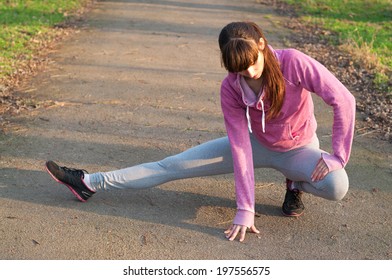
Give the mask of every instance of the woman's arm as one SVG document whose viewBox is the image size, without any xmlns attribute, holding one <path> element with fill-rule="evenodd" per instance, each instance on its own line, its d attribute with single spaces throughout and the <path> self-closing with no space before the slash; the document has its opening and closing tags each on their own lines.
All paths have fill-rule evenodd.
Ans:
<svg viewBox="0 0 392 280">
<path fill-rule="evenodd" d="M 349 159 L 351 151 L 354 132 L 355 120 L 355 99 L 346 87 L 326 68 L 322 64 L 310 57 L 298 51 L 291 50 L 291 58 L 290 66 L 286 70 L 286 74 L 290 77 L 297 80 L 300 85 L 309 91 L 314 93 L 322 98 L 326 104 L 330 105 L 333 109 L 332 147 L 333 151 L 331 155 L 327 154 L 323 154 L 322 158 L 328 168 L 329 172 L 344 167 L 347 163 Z"/>
<path fill-rule="evenodd" d="M 246 228 L 254 228 L 254 206 L 255 202 L 254 193 L 254 172 L 252 152 L 246 116 L 246 109 L 240 105 L 238 94 L 233 89 L 225 78 L 222 84 L 221 91 L 221 105 L 227 133 L 231 147 L 233 159 L 235 184 L 237 207 L 237 212 L 233 222 L 233 226 L 229 229 L 228 238 L 232 241 L 240 231 L 241 234 L 240 240 L 243 240 Z"/>
</svg>

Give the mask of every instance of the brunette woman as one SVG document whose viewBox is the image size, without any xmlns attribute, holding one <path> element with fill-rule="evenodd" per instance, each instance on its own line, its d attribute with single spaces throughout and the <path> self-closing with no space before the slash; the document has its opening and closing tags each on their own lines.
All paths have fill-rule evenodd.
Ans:
<svg viewBox="0 0 392 280">
<path fill-rule="evenodd" d="M 66 185 L 79 200 L 86 201 L 96 192 L 110 189 L 149 188 L 174 180 L 196 177 L 230 173 L 234 172 L 237 207 L 237 212 L 232 224 L 225 232 L 227 239 L 234 240 L 239 234 L 239 241 L 244 240 L 247 229 L 255 233 L 259 232 L 254 223 L 255 206 L 254 183 L 254 168 L 273 168 L 281 172 L 286 178 L 286 193 L 281 212 L 286 216 L 299 216 L 303 214 L 304 208 L 301 198 L 304 192 L 330 200 L 340 200 L 346 195 L 349 186 L 348 178 L 344 168 L 349 159 L 354 131 L 355 113 L 355 100 L 346 87 L 321 64 L 303 53 L 293 49 L 284 49 L 276 50 L 271 47 L 259 26 L 251 22 L 233 22 L 223 28 L 218 37 L 222 63 L 228 73 L 221 86 L 221 105 L 227 132 L 227 136 L 198 145 L 181 153 L 156 162 L 145 163 L 119 170 L 89 174 L 83 170 L 59 166 L 51 160 L 46 163 L 46 169 L 55 180 Z M 333 110 L 332 154 L 320 149 L 316 131 L 317 126 L 311 92 L 321 97 Z"/>
</svg>

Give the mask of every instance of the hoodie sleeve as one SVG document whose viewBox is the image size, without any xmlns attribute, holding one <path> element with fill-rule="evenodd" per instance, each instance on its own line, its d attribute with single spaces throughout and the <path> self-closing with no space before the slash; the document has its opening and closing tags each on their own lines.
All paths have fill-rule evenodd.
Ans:
<svg viewBox="0 0 392 280">
<path fill-rule="evenodd" d="M 355 100 L 353 96 L 345 86 L 325 67 L 317 61 L 301 52 L 294 50 L 289 50 L 291 66 L 285 68 L 289 77 L 293 77 L 301 86 L 309 91 L 314 93 L 322 98 L 326 104 L 330 105 L 333 109 L 332 147 L 333 151 L 331 155 L 327 154 L 323 154 L 323 158 L 331 171 L 345 167 L 349 159 L 351 151 L 355 124 Z"/>
<path fill-rule="evenodd" d="M 221 105 L 227 133 L 231 147 L 234 169 L 234 174 L 236 194 L 237 212 L 233 224 L 242 225 L 250 227 L 254 224 L 254 206 L 255 202 L 254 185 L 254 173 L 252 152 L 246 116 L 246 109 L 240 105 L 239 101 L 240 95 L 236 93 L 229 83 L 227 78 L 222 82 L 221 91 Z"/>
</svg>

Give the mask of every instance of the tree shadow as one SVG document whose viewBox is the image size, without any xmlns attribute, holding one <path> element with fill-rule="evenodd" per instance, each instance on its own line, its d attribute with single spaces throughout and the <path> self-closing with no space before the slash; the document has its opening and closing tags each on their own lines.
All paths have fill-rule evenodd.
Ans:
<svg viewBox="0 0 392 280">
<path fill-rule="evenodd" d="M 184 186 L 185 191 L 180 191 L 158 187 L 139 190 L 122 190 L 96 193 L 87 203 L 80 203 L 67 188 L 67 187 L 54 181 L 45 171 L 25 170 L 13 168 L 3 168 L 0 172 L 1 183 L 0 188 L 0 198 L 9 199 L 52 207 L 82 211 L 107 216 L 119 217 L 194 231 L 200 232 L 214 236 L 224 228 L 229 226 L 235 214 L 235 199 L 225 195 L 219 196 L 202 193 L 191 192 L 190 189 L 198 188 L 192 184 L 192 180 L 181 180 L 180 184 Z M 259 203 L 256 207 L 256 212 L 268 216 L 281 216 L 280 206 Z"/>
</svg>

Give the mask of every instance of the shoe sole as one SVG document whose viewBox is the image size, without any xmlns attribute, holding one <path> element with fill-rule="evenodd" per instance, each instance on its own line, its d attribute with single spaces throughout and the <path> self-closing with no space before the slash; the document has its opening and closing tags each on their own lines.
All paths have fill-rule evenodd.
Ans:
<svg viewBox="0 0 392 280">
<path fill-rule="evenodd" d="M 75 195 L 78 200 L 82 202 L 86 202 L 86 200 L 81 197 L 72 187 L 72 186 L 69 185 L 64 182 L 63 182 L 57 178 L 51 173 L 46 164 L 45 163 L 45 168 L 46 170 L 49 174 L 55 181 L 64 185 L 68 187 L 71 192 Z"/>
<path fill-rule="evenodd" d="M 286 217 L 299 217 L 303 215 L 304 213 L 303 212 L 298 214 L 299 213 L 286 214 L 288 213 L 285 213 L 282 209 L 282 214 Z"/>
</svg>

